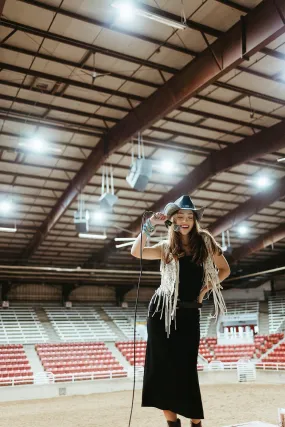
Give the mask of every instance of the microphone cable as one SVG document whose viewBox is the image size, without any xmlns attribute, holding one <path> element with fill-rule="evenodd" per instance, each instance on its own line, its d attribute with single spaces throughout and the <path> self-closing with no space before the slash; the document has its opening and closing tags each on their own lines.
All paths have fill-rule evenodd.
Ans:
<svg viewBox="0 0 285 427">
<path fill-rule="evenodd" d="M 135 389 L 136 379 L 136 327 L 137 311 L 137 307 L 138 303 L 140 286 L 142 275 L 142 255 L 143 251 L 142 244 L 142 239 L 143 227 L 145 219 L 146 214 L 154 214 L 154 212 L 150 211 L 144 211 L 143 215 L 142 216 L 141 226 L 140 237 L 140 270 L 138 282 L 137 286 L 137 290 L 135 306 L 134 323 L 134 345 L 133 349 L 134 365 L 134 377 L 133 382 L 132 399 L 128 427 L 132 426 L 131 425 L 131 422 L 133 410 L 134 400 Z"/>
</svg>

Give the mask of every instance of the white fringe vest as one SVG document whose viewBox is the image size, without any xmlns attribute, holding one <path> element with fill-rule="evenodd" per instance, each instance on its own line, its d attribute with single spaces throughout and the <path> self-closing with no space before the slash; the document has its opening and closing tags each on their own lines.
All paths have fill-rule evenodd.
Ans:
<svg viewBox="0 0 285 427">
<path fill-rule="evenodd" d="M 162 242 L 162 249 L 164 256 L 161 260 L 160 268 L 161 274 L 161 285 L 155 292 L 150 301 L 148 311 L 148 317 L 151 304 L 156 302 L 156 308 L 152 316 L 157 312 L 162 299 L 162 307 L 160 319 L 162 319 L 163 309 L 165 313 L 165 330 L 168 338 L 170 334 L 171 321 L 175 320 L 175 330 L 176 328 L 176 312 L 179 284 L 179 261 L 176 261 L 170 253 L 170 262 L 166 264 L 164 261 L 166 252 L 167 252 L 169 244 L 167 240 Z M 219 280 L 218 274 L 218 270 L 213 261 L 210 239 L 207 235 L 203 235 L 209 254 L 206 260 L 203 264 L 204 271 L 203 282 L 203 286 L 211 284 L 213 289 L 209 289 L 208 299 L 212 291 L 214 302 L 215 312 L 212 317 L 217 319 L 219 312 L 224 315 L 227 310 L 221 291 L 222 287 Z"/>
</svg>

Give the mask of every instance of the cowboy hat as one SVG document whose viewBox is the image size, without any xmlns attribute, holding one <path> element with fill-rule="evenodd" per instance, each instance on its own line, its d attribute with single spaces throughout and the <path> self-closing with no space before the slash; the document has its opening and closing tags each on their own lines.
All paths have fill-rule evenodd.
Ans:
<svg viewBox="0 0 285 427">
<path fill-rule="evenodd" d="M 204 208 L 197 209 L 188 195 L 183 195 L 173 203 L 169 203 L 165 206 L 164 211 L 165 215 L 169 217 L 170 217 L 174 214 L 179 210 L 191 210 L 196 213 L 195 214 L 199 222 L 202 219 Z"/>
</svg>

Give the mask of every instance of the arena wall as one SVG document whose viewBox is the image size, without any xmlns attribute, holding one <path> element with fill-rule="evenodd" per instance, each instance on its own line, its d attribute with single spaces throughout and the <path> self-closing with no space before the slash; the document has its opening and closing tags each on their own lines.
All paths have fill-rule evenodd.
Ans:
<svg viewBox="0 0 285 427">
<path fill-rule="evenodd" d="M 139 296 L 139 302 L 149 302 L 151 298 L 154 293 L 155 289 L 154 288 L 140 287 Z M 133 289 L 126 294 L 124 300 L 127 302 L 135 302 L 137 294 L 137 288 Z"/>
<path fill-rule="evenodd" d="M 86 395 L 98 393 L 132 390 L 134 381 L 130 378 L 121 378 L 119 379 L 110 379 L 91 381 L 81 381 L 73 383 L 59 383 L 47 385 L 32 385 L 9 387 L 0 387 L 0 402 L 54 398 L 64 396 Z M 206 372 L 198 372 L 200 384 L 237 384 L 237 370 L 226 371 Z M 277 371 L 262 371 L 258 370 L 256 381 L 252 382 L 255 384 L 285 384 L 285 372 Z M 136 377 L 136 390 L 142 390 L 142 377 Z"/>
<path fill-rule="evenodd" d="M 94 286 L 81 286 L 72 291 L 69 298 L 73 302 L 92 302 L 90 301 L 98 302 L 102 302 L 102 301 L 106 302 L 108 301 L 113 303 L 116 301 L 115 292 L 114 288 Z"/>
<path fill-rule="evenodd" d="M 9 301 L 61 301 L 61 287 L 58 285 L 34 284 L 21 284 L 17 285 L 13 285 L 9 293 L 8 292 L 8 297 Z"/>
</svg>

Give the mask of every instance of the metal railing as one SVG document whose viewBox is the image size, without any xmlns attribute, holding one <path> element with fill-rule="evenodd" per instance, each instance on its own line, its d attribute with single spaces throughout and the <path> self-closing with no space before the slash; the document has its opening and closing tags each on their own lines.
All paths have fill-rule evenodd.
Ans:
<svg viewBox="0 0 285 427">
<path fill-rule="evenodd" d="M 108 371 L 94 372 L 72 373 L 66 373 L 54 374 L 50 372 L 43 372 L 30 376 L 8 378 L 0 378 L 0 386 L 32 385 L 43 385 L 54 384 L 58 382 L 74 382 L 78 381 L 87 380 L 92 381 L 100 379 L 111 379 L 128 377 L 128 372 L 125 370 L 121 370 L 119 371 Z"/>
</svg>

